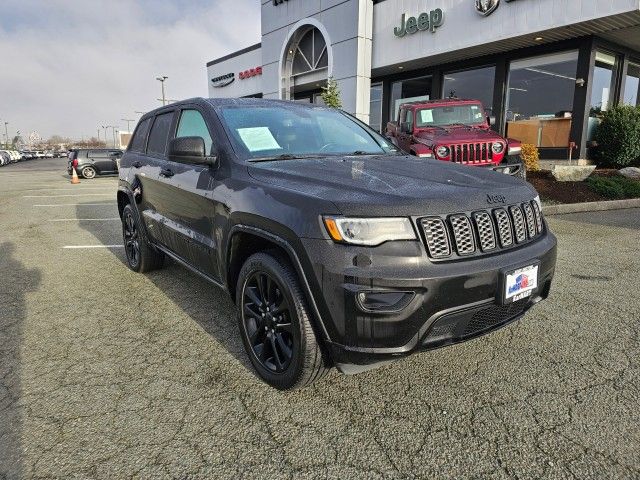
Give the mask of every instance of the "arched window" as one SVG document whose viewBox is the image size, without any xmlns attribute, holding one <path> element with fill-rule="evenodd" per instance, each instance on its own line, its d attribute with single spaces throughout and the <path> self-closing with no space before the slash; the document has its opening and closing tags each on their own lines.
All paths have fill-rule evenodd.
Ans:
<svg viewBox="0 0 640 480">
<path fill-rule="evenodd" d="M 295 48 L 293 55 L 292 75 L 297 75 L 328 67 L 328 55 L 326 43 L 324 37 L 316 27 L 310 29 L 303 35 Z"/>
</svg>

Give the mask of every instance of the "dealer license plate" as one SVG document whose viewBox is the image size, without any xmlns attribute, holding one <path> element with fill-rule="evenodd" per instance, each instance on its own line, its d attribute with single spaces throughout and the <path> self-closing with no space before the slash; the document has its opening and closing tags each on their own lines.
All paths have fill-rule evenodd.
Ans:
<svg viewBox="0 0 640 480">
<path fill-rule="evenodd" d="M 538 275 L 539 265 L 530 265 L 516 270 L 506 274 L 505 284 L 505 293 L 504 297 L 505 303 L 510 303 L 529 297 L 538 286 Z"/>
</svg>

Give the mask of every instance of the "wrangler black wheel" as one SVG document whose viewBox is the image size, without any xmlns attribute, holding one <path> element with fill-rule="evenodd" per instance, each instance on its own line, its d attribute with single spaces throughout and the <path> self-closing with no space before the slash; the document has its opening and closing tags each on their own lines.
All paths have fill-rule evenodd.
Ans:
<svg viewBox="0 0 640 480">
<path fill-rule="evenodd" d="M 126 205 L 123 210 L 122 219 L 123 243 L 128 266 L 134 271 L 143 273 L 161 267 L 164 259 L 164 255 L 153 248 L 147 241 L 140 227 L 138 218 L 136 213 L 130 205 Z"/>
<path fill-rule="evenodd" d="M 311 324 L 310 315 L 295 272 L 286 258 L 277 254 L 265 253 L 258 253 L 251 256 L 243 266 L 238 280 L 236 301 L 238 306 L 240 331 L 246 351 L 252 364 L 261 378 L 274 387 L 280 389 L 292 389 L 308 385 L 325 374 L 327 370 L 321 351 Z"/>
</svg>

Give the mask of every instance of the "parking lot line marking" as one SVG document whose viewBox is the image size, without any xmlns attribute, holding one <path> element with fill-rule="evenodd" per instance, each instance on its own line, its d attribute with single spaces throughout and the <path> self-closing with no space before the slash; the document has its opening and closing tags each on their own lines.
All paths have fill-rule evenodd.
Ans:
<svg viewBox="0 0 640 480">
<path fill-rule="evenodd" d="M 81 195 L 73 194 L 51 195 L 24 195 L 23 198 L 48 198 L 67 197 L 71 197 L 94 196 L 113 196 L 113 193 L 88 193 Z"/>
<path fill-rule="evenodd" d="M 69 246 L 64 246 L 61 248 L 66 249 L 84 249 L 103 248 L 124 248 L 124 246 L 122 245 L 67 245 Z"/>
<path fill-rule="evenodd" d="M 113 221 L 118 220 L 119 222 L 120 218 L 118 217 L 114 217 L 110 218 L 79 218 L 57 219 L 49 219 L 49 221 L 54 222 L 75 221 Z"/>
<path fill-rule="evenodd" d="M 61 204 L 38 204 L 32 206 L 34 207 L 50 207 L 73 206 L 112 206 L 117 204 L 113 202 L 111 203 L 83 203 Z"/>
</svg>

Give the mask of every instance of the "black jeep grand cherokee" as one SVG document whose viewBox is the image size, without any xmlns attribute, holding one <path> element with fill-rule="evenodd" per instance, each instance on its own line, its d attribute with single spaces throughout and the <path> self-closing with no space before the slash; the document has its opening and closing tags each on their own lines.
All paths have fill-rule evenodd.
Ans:
<svg viewBox="0 0 640 480">
<path fill-rule="evenodd" d="M 254 99 L 191 99 L 144 114 L 121 161 L 118 198 L 126 254 L 131 270 L 142 272 L 160 267 L 166 255 L 227 290 L 238 307 L 239 329 L 249 357 L 260 377 L 279 389 L 298 388 L 320 378 L 332 365 L 349 374 L 417 352 L 459 342 L 491 331 L 521 317 L 535 303 L 548 296 L 556 262 L 556 240 L 545 224 L 536 191 L 524 181 L 493 172 L 400 154 L 389 142 L 358 120 L 338 110 L 289 102 Z"/>
</svg>

